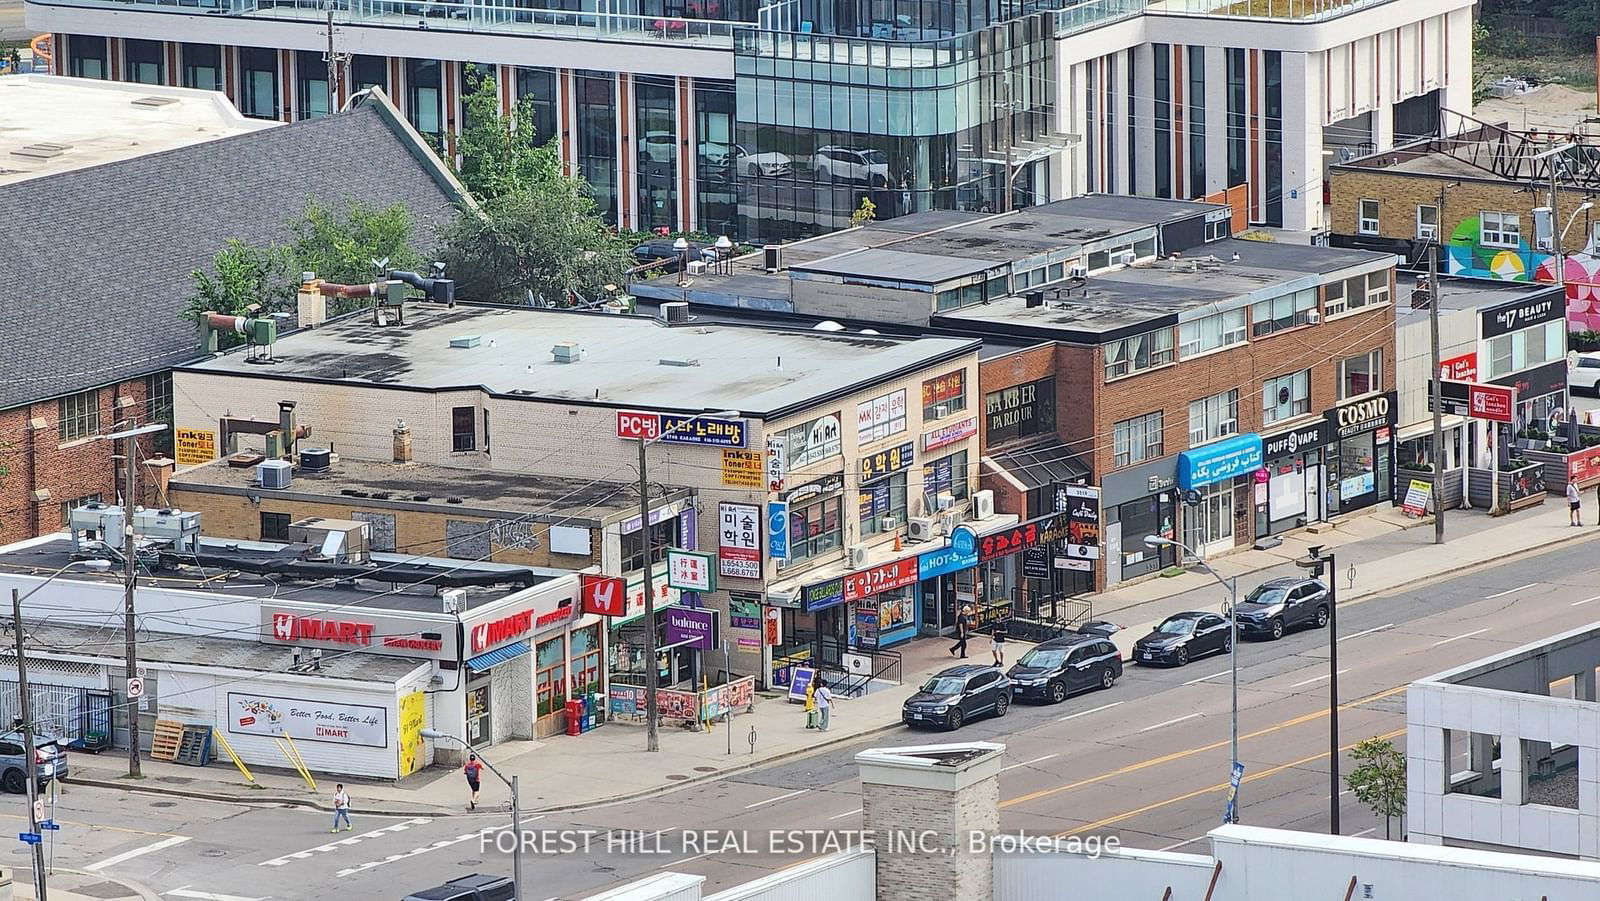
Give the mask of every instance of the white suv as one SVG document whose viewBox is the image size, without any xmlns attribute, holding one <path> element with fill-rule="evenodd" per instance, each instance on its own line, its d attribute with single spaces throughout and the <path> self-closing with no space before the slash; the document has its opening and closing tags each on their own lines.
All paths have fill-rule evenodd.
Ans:
<svg viewBox="0 0 1600 901">
<path fill-rule="evenodd" d="M 844 181 L 867 184 L 877 187 L 887 187 L 890 179 L 889 160 L 882 151 L 868 148 L 858 149 L 830 145 L 818 148 L 813 159 L 813 167 L 819 179 Z"/>
</svg>

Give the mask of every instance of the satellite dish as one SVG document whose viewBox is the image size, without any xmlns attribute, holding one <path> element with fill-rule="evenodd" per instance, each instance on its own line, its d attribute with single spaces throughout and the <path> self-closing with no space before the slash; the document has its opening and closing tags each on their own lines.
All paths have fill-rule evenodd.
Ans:
<svg viewBox="0 0 1600 901">
<path fill-rule="evenodd" d="M 844 326 L 836 321 L 830 320 L 824 320 L 814 325 L 814 330 L 829 332 L 838 332 L 844 330 Z"/>
<path fill-rule="evenodd" d="M 879 335 L 881 334 L 878 330 L 867 328 L 869 329 L 863 329 L 860 333 L 864 335 Z"/>
</svg>

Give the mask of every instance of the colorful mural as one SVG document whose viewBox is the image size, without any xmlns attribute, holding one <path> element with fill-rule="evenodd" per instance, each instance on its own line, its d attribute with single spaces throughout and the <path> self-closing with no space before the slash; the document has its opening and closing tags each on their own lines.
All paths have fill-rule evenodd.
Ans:
<svg viewBox="0 0 1600 901">
<path fill-rule="evenodd" d="M 1516 248 L 1485 246 L 1480 243 L 1481 231 L 1479 217 L 1472 216 L 1458 222 L 1452 232 L 1446 250 L 1446 270 L 1448 275 L 1522 282 L 1531 281 L 1530 274 L 1542 267 L 1552 265 L 1553 254 L 1534 252 L 1525 239 L 1520 239 Z"/>
<path fill-rule="evenodd" d="M 1590 253 L 1582 252 L 1565 256 L 1562 277 L 1565 284 L 1567 318 L 1569 331 L 1600 331 L 1600 258 Z M 1535 276 L 1538 281 L 1557 281 L 1553 260 L 1549 265 L 1540 267 Z"/>
</svg>

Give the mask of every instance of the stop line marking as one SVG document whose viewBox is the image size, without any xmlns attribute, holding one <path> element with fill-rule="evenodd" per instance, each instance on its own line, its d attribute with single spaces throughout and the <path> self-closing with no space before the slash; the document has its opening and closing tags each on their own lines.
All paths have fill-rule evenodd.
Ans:
<svg viewBox="0 0 1600 901">
<path fill-rule="evenodd" d="M 355 845 L 365 840 L 388 834 L 405 831 L 414 826 L 424 825 L 432 821 L 428 818 L 412 818 L 391 825 L 338 840 L 261 862 L 258 866 L 268 866 L 273 867 L 282 866 L 293 861 L 307 859 L 316 854 L 336 850 L 341 847 Z"/>
</svg>

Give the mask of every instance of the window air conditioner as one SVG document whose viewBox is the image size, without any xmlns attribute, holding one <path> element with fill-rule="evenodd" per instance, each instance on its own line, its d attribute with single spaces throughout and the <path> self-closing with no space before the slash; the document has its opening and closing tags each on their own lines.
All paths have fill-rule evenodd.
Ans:
<svg viewBox="0 0 1600 901">
<path fill-rule="evenodd" d="M 1112 257 L 1112 261 L 1117 264 L 1124 266 L 1132 266 L 1138 257 L 1133 250 L 1125 250 L 1119 252 Z"/>
<path fill-rule="evenodd" d="M 1316 325 L 1320 323 L 1321 316 L 1320 312 L 1316 310 L 1310 310 L 1307 314 L 1307 322 L 1312 325 Z"/>
<path fill-rule="evenodd" d="M 889 516 L 884 516 L 881 521 L 882 531 L 887 532 L 894 531 L 899 525 L 898 519 L 891 515 Z"/>
<path fill-rule="evenodd" d="M 1068 267 L 1068 277 L 1080 279 L 1087 277 L 1089 273 L 1088 266 L 1081 264 L 1074 264 Z"/>
<path fill-rule="evenodd" d="M 949 492 L 939 492 L 934 499 L 934 508 L 941 512 L 949 510 L 953 505 L 955 501 L 953 494 Z"/>
</svg>

